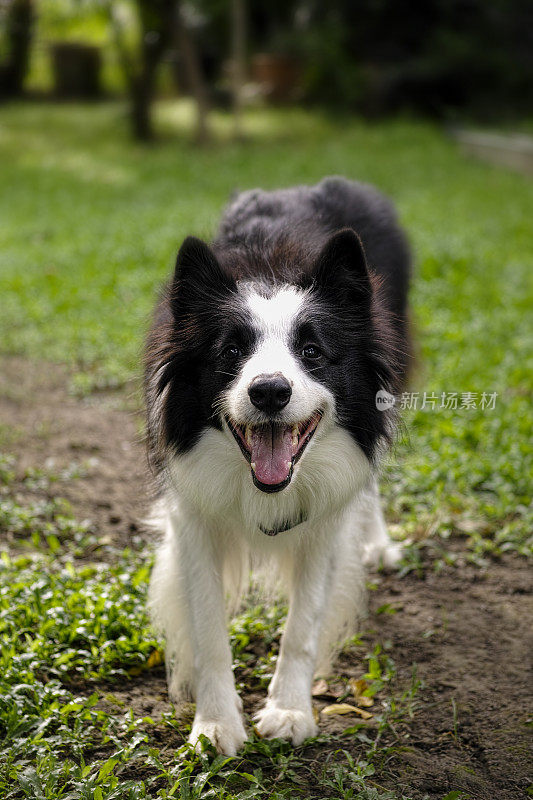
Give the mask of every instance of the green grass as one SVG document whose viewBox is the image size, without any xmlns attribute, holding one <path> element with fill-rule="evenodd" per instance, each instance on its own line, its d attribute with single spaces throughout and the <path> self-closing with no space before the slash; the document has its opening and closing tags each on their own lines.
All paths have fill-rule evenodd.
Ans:
<svg viewBox="0 0 533 800">
<path fill-rule="evenodd" d="M 381 741 L 382 735 L 412 716 L 418 683 L 414 674 L 412 684 L 402 689 L 386 647 L 374 642 L 370 634 L 354 639 L 350 646 L 368 684 L 367 694 L 375 699 L 373 726 L 358 722 L 338 736 L 321 736 L 296 749 L 281 740 L 261 741 L 254 733 L 237 759 L 216 756 L 208 740 L 199 756 L 185 743 L 191 721 L 169 709 L 158 716 L 135 716 L 129 701 L 128 686 L 137 679 L 148 693 L 153 669 L 161 665 L 160 645 L 153 637 L 145 612 L 145 597 L 152 558 L 144 547 L 119 551 L 100 541 L 95 531 L 76 522 L 69 506 L 57 498 L 44 505 L 11 502 L 16 487 L 49 495 L 58 476 L 32 469 L 17 477 L 10 459 L 0 459 L 0 532 L 11 540 L 0 558 L 0 637 L 3 643 L 0 668 L 0 796 L 9 799 L 53 800 L 173 797 L 236 800 L 306 797 L 319 785 L 329 796 L 365 800 L 400 800 L 404 796 L 382 788 L 374 773 L 390 751 Z M 230 633 L 237 686 L 242 690 L 265 691 L 275 665 L 286 608 L 253 606 L 232 622 Z M 356 745 L 357 759 L 350 751 Z"/>
<path fill-rule="evenodd" d="M 398 535 L 424 541 L 407 552 L 403 572 L 424 570 L 421 546 L 427 549 L 437 570 L 458 561 L 449 537 L 464 537 L 461 555 L 477 563 L 510 550 L 526 555 L 531 549 L 531 420 L 529 406 L 532 344 L 528 315 L 532 305 L 533 186 L 525 177 L 464 159 L 451 141 L 432 125 L 403 120 L 373 125 L 346 117 L 336 122 L 305 111 L 255 111 L 248 116 L 249 139 L 241 145 L 229 140 L 230 120 L 216 116 L 216 143 L 200 151 L 191 143 L 190 108 L 185 104 L 162 104 L 158 110 L 162 141 L 150 149 L 129 142 L 123 106 L 4 106 L 0 120 L 1 189 L 0 194 L 0 350 L 66 363 L 72 367 L 74 392 L 121 386 L 137 373 L 143 334 L 158 285 L 170 272 L 178 245 L 187 233 L 212 236 L 221 209 L 234 188 L 285 186 L 337 173 L 374 183 L 393 198 L 412 241 L 416 264 L 412 302 L 421 358 L 413 389 L 420 392 L 497 392 L 495 409 L 419 410 L 405 414 L 405 430 L 384 473 L 387 515 Z M 237 760 L 193 755 L 183 742 L 187 729 L 170 711 L 159 719 L 137 718 L 126 707 L 101 705 L 103 687 L 125 684 L 148 667 L 156 646 L 143 611 L 150 561 L 141 549 L 114 553 L 54 494 L 52 476 L 31 470 L 22 480 L 27 489 L 44 484 L 49 499 L 25 502 L 15 493 L 12 463 L 0 461 L 0 532 L 12 541 L 1 565 L 0 632 L 3 643 L 0 682 L 0 796 L 7 798 L 137 798 L 152 797 L 289 798 L 309 795 L 309 787 L 324 786 L 324 796 L 373 800 L 401 797 L 380 787 L 373 774 L 387 756 L 380 735 L 410 712 L 415 689 L 398 685 L 391 660 L 369 638 L 359 643 L 358 658 L 367 657 L 369 679 L 384 701 L 384 712 L 373 727 L 356 725 L 347 736 L 294 749 L 283 743 L 252 740 Z M 253 610 L 234 622 L 232 633 L 237 679 L 262 689 L 273 669 L 283 608 L 266 613 Z"/>
<path fill-rule="evenodd" d="M 496 410 L 427 410 L 405 415 L 409 439 L 400 445 L 386 487 L 389 517 L 419 539 L 429 528 L 440 533 L 458 532 L 468 536 L 474 556 L 511 549 L 525 552 L 530 545 L 531 517 L 527 511 L 531 487 L 531 419 L 529 408 L 533 343 L 528 317 L 533 299 L 533 185 L 527 178 L 463 158 L 454 143 L 429 124 L 401 120 L 377 126 L 346 117 L 337 122 L 303 111 L 257 111 L 248 116 L 249 139 L 244 145 L 229 141 L 230 120 L 220 115 L 215 118 L 217 143 L 200 151 L 190 141 L 190 108 L 184 103 L 162 105 L 158 111 L 164 142 L 147 150 L 128 141 L 123 106 L 14 106 L 3 110 L 0 126 L 3 190 L 0 198 L 1 294 L 0 347 L 7 352 L 69 362 L 75 369 L 74 388 L 83 391 L 119 385 L 138 372 L 143 335 L 157 288 L 171 270 L 177 247 L 187 233 L 212 236 L 222 207 L 233 190 L 259 185 L 266 188 L 320 180 L 325 174 L 339 173 L 374 183 L 393 198 L 411 238 L 416 262 L 412 301 L 422 365 L 413 388 L 428 393 L 497 392 Z"/>
<path fill-rule="evenodd" d="M 208 740 L 204 740 L 204 752 L 198 755 L 184 741 L 190 727 L 170 711 L 158 717 L 135 717 L 127 703 L 105 687 L 119 689 L 160 663 L 156 642 L 152 637 L 143 605 L 151 559 L 141 552 L 125 551 L 111 563 L 73 562 L 68 541 L 28 548 L 28 553 L 2 557 L 2 587 L 0 591 L 0 635 L 5 644 L 0 659 L 0 789 L 1 797 L 52 800 L 172 797 L 236 799 L 309 797 L 313 786 L 321 786 L 328 796 L 366 800 L 399 800 L 403 796 L 380 788 L 373 778 L 377 766 L 389 751 L 379 743 L 382 733 L 411 714 L 417 687 L 416 678 L 406 691 L 395 694 L 395 665 L 379 644 L 365 654 L 366 642 L 360 639 L 353 645 L 361 662 L 367 662 L 368 694 L 382 700 L 371 729 L 361 722 L 337 737 L 320 737 L 297 749 L 280 740 L 262 741 L 253 735 L 237 759 L 216 756 Z M 236 618 L 230 630 L 238 685 L 245 672 L 247 686 L 264 686 L 273 663 L 271 645 L 276 652 L 283 609 L 265 611 L 256 607 Z M 360 752 L 356 760 L 348 750 L 355 742 Z M 264 650 L 264 656 L 251 655 L 258 646 Z"/>
</svg>

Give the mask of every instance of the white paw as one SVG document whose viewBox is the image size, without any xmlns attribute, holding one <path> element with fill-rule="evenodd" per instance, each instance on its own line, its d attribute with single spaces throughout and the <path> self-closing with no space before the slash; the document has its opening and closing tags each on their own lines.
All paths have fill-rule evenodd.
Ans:
<svg viewBox="0 0 533 800">
<path fill-rule="evenodd" d="M 382 567 L 386 569 L 391 569 L 395 567 L 402 558 L 402 544 L 397 542 L 390 540 L 385 543 L 371 543 L 364 546 L 363 553 L 363 564 L 370 568 Z"/>
<path fill-rule="evenodd" d="M 289 740 L 295 745 L 300 745 L 306 738 L 317 735 L 317 727 L 311 711 L 303 711 L 296 709 L 280 708 L 272 704 L 268 704 L 256 714 L 257 730 L 262 737 L 269 738 L 280 738 Z"/>
<path fill-rule="evenodd" d="M 225 755 L 234 756 L 241 748 L 247 739 L 247 735 L 241 717 L 229 718 L 221 720 L 216 720 L 195 719 L 193 725 L 189 739 L 189 743 L 193 744 L 199 753 L 202 749 L 201 744 L 198 740 L 202 734 L 208 738 L 217 750 L 217 752 Z"/>
</svg>

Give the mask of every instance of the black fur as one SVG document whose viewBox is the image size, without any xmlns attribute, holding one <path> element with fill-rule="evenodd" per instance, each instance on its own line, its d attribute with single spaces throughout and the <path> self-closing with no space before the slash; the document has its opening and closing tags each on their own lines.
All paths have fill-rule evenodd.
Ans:
<svg viewBox="0 0 533 800">
<path fill-rule="evenodd" d="M 327 178 L 314 187 L 300 187 L 272 192 L 253 190 L 239 195 L 227 208 L 211 248 L 189 236 L 178 254 L 175 276 L 166 290 L 156 312 L 146 351 L 146 386 L 150 448 L 157 465 L 162 466 L 167 446 L 181 453 L 193 447 L 206 425 L 221 427 L 215 401 L 237 373 L 241 362 L 254 346 L 254 333 L 239 302 L 238 280 L 253 280 L 258 290 L 268 295 L 281 283 L 288 282 L 310 289 L 310 305 L 303 309 L 295 331 L 294 352 L 300 357 L 305 342 L 315 341 L 325 356 L 302 364 L 335 394 L 339 419 L 371 460 L 379 442 L 390 436 L 390 417 L 376 408 L 375 395 L 382 387 L 396 394 L 404 383 L 411 351 L 407 325 L 407 293 L 410 269 L 409 250 L 391 204 L 372 187 L 338 178 Z M 237 343 L 240 357 L 230 359 L 224 354 L 229 343 Z"/>
<path fill-rule="evenodd" d="M 383 279 L 383 289 L 387 306 L 394 316 L 398 327 L 404 329 L 407 309 L 407 296 L 410 274 L 410 254 L 405 235 L 398 224 L 394 208 L 388 199 L 371 186 L 337 177 L 329 177 L 312 187 L 304 186 L 270 192 L 253 190 L 242 193 L 230 204 L 222 218 L 215 244 L 219 251 L 243 248 L 254 255 L 251 264 L 253 270 L 258 268 L 267 275 L 283 266 L 284 259 L 276 253 L 276 264 L 268 265 L 265 257 L 280 243 L 284 243 L 288 250 L 286 262 L 290 273 L 294 271 L 296 264 L 290 264 L 290 249 L 316 256 L 331 234 L 344 228 L 355 230 L 361 240 L 369 269 Z M 308 271 L 315 266 L 312 257 L 299 267 Z"/>
</svg>

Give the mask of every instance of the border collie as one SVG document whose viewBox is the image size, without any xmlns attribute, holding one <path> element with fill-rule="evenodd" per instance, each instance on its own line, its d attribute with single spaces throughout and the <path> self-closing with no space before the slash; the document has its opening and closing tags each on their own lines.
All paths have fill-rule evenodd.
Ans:
<svg viewBox="0 0 533 800">
<path fill-rule="evenodd" d="M 276 668 L 264 708 L 255 716 L 260 736 L 289 738 L 296 745 L 316 733 L 310 691 L 314 674 L 326 674 L 334 651 L 353 631 L 364 604 L 364 564 L 392 565 L 399 558 L 399 546 L 389 540 L 379 502 L 377 479 L 378 462 L 395 429 L 394 404 L 379 404 L 376 398 L 397 394 L 404 382 L 410 350 L 406 319 L 410 255 L 391 203 L 369 186 L 334 177 L 317 184 L 269 192 L 256 190 L 240 193 L 226 209 L 212 245 L 188 236 L 179 251 L 174 275 L 157 306 L 146 349 L 145 380 L 149 457 L 159 483 L 158 519 L 165 536 L 158 548 L 148 596 L 152 619 L 165 638 L 170 697 L 177 700 L 193 696 L 197 709 L 189 741 L 195 744 L 204 733 L 221 753 L 235 754 L 247 738 L 240 699 L 235 689 L 226 615 L 237 608 L 252 573 L 281 586 L 288 594 L 290 607 Z"/>
</svg>

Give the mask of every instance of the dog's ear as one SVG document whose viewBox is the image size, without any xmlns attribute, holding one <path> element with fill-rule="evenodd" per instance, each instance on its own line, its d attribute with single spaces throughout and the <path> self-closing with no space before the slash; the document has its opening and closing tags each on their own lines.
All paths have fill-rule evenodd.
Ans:
<svg viewBox="0 0 533 800">
<path fill-rule="evenodd" d="M 372 291 L 369 273 L 362 243 L 359 237 L 352 229 L 346 228 L 333 234 L 322 250 L 316 262 L 313 277 L 313 286 L 321 292 L 332 296 L 337 300 L 347 299 L 351 302 L 370 303 Z"/>
<path fill-rule="evenodd" d="M 208 245 L 196 237 L 189 236 L 184 241 L 178 253 L 176 263 L 174 275 L 170 289 L 170 298 L 172 309 L 175 314 L 191 305 L 215 300 L 235 288 L 232 278 L 223 272 L 215 255 Z"/>
</svg>

